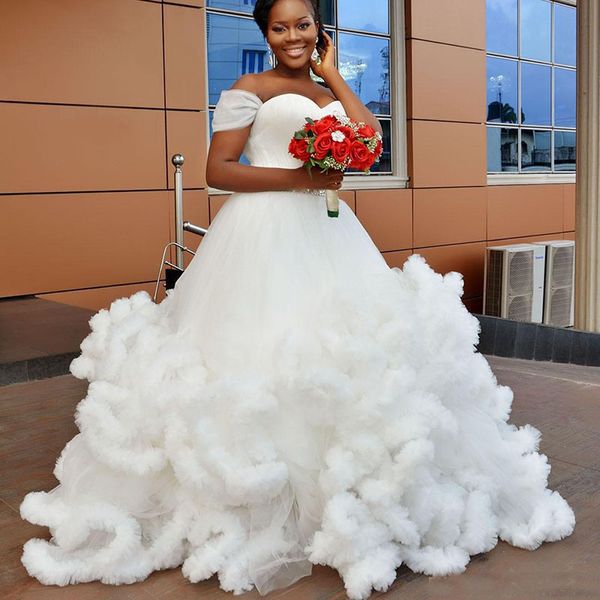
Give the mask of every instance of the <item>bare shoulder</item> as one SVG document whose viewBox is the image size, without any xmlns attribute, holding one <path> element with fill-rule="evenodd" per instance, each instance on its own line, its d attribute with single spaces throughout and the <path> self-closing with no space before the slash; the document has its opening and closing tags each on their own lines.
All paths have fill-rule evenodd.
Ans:
<svg viewBox="0 0 600 600">
<path fill-rule="evenodd" d="M 251 74 L 246 74 L 241 77 L 232 85 L 230 89 L 239 89 L 251 92 L 257 95 L 260 88 L 260 84 L 258 78 L 258 74 L 250 73 Z"/>
<path fill-rule="evenodd" d="M 337 100 L 336 96 L 332 93 L 330 89 L 324 85 L 323 85 L 318 82 L 314 82 L 318 91 L 323 94 L 328 96 L 333 100 Z"/>
</svg>

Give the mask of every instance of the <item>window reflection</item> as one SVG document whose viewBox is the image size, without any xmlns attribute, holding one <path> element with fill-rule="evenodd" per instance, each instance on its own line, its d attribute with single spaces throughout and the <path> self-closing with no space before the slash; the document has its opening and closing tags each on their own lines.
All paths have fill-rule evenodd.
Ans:
<svg viewBox="0 0 600 600">
<path fill-rule="evenodd" d="M 517 62 L 512 60 L 491 57 L 487 57 L 487 105 L 488 109 L 487 118 L 487 122 L 498 122 L 517 123 L 517 94 L 518 90 L 517 81 Z"/>
<path fill-rule="evenodd" d="M 338 26 L 343 28 L 356 29 L 370 32 L 385 33 L 389 33 L 389 11 L 388 0 L 375 0 L 356 2 L 356 0 L 338 0 Z"/>
<path fill-rule="evenodd" d="M 216 104 L 222 90 L 230 88 L 233 83 L 246 72 L 259 72 L 269 67 L 267 56 L 267 46 L 261 33 L 253 20 L 241 17 L 229 16 L 207 13 L 208 76 L 209 86 L 209 104 Z"/>
<path fill-rule="evenodd" d="M 521 132 L 521 170 L 525 172 L 536 171 L 551 171 L 551 132 L 542 130 L 533 130 L 523 129 Z"/>
<path fill-rule="evenodd" d="M 523 62 L 521 65 L 521 115 L 523 123 L 542 125 L 551 125 L 551 67 L 547 66 Z"/>
<path fill-rule="evenodd" d="M 514 128 L 487 127 L 487 168 L 488 172 L 514 172 L 518 170 L 518 130 Z"/>
<path fill-rule="evenodd" d="M 555 170 L 560 171 L 575 171 L 576 167 L 576 133 L 573 131 L 555 131 L 554 136 L 554 152 Z"/>
<path fill-rule="evenodd" d="M 557 3 L 554 6 L 555 13 L 554 22 L 555 26 L 554 39 L 554 61 L 561 64 L 575 66 L 576 64 L 576 8 Z"/>
<path fill-rule="evenodd" d="M 339 59 L 338 68 L 342 76 L 356 94 L 370 111 L 376 114 L 390 114 L 390 74 L 389 61 L 390 45 L 388 39 L 339 32 Z"/>
<path fill-rule="evenodd" d="M 551 61 L 551 5 L 549 1 L 545 0 L 521 0 L 521 57 L 526 58 L 544 61 Z"/>
<path fill-rule="evenodd" d="M 251 14 L 256 4 L 256 0 L 206 0 L 206 6 L 212 8 L 217 8 L 230 10 L 238 12 L 247 12 Z"/>
<path fill-rule="evenodd" d="M 334 0 L 321 0 L 320 4 L 320 8 L 321 22 L 325 25 L 336 25 L 335 21 Z"/>
<path fill-rule="evenodd" d="M 486 21 L 487 27 L 486 29 L 487 51 L 496 53 L 517 56 L 517 0 L 487 0 Z"/>
<path fill-rule="evenodd" d="M 555 105 L 555 125 L 562 127 L 576 127 L 576 71 L 567 69 L 555 68 L 555 93 L 554 97 Z"/>
</svg>

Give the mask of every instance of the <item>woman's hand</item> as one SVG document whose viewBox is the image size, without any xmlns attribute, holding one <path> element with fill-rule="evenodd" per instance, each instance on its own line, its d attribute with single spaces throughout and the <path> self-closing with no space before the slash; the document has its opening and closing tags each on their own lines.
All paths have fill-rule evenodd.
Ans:
<svg viewBox="0 0 600 600">
<path fill-rule="evenodd" d="M 294 178 L 293 176 L 294 186 L 292 189 L 309 189 L 322 190 L 324 189 L 339 190 L 341 187 L 343 179 L 343 172 L 332 169 L 322 173 L 320 167 L 312 167 L 310 176 L 305 167 L 299 167 L 294 170 Z"/>
<path fill-rule="evenodd" d="M 325 42 L 325 49 L 323 50 L 316 48 L 322 61 L 318 65 L 315 60 L 310 59 L 310 66 L 314 74 L 327 82 L 327 77 L 334 71 L 336 71 L 335 62 L 335 47 L 332 39 L 323 29 L 323 34 Z"/>
</svg>

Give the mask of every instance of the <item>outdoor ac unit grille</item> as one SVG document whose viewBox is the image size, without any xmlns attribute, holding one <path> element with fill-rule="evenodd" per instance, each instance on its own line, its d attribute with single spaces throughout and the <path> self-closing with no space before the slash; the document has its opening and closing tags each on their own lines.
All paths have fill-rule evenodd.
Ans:
<svg viewBox="0 0 600 600">
<path fill-rule="evenodd" d="M 507 318 L 520 321 L 530 321 L 532 312 L 532 294 L 527 296 L 518 296 L 511 299 L 509 301 L 507 312 Z"/>
<path fill-rule="evenodd" d="M 566 247 L 552 247 L 552 263 L 553 267 L 552 272 L 552 284 L 553 288 L 569 286 L 573 285 L 573 270 L 574 246 L 568 246 Z"/>
<path fill-rule="evenodd" d="M 533 252 L 530 250 L 524 251 L 516 252 L 510 256 L 509 278 L 508 283 L 510 296 L 525 295 L 531 294 L 533 290 L 533 279 L 532 275 L 533 269 Z"/>
<path fill-rule="evenodd" d="M 557 326 L 564 327 L 570 325 L 571 307 L 571 295 L 572 293 L 570 288 L 564 287 L 553 291 L 550 308 L 550 323 Z"/>
<path fill-rule="evenodd" d="M 488 251 L 488 257 L 486 285 L 485 315 L 501 317 L 502 295 L 503 263 L 503 252 L 494 250 Z"/>
</svg>

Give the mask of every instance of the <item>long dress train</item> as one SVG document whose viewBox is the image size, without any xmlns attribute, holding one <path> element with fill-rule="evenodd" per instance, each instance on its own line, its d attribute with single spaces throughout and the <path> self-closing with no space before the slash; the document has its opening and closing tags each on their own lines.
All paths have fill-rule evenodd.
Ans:
<svg viewBox="0 0 600 600">
<path fill-rule="evenodd" d="M 473 554 L 490 551 L 500 539 L 529 550 L 572 533 L 575 514 L 559 493 L 546 488 L 550 466 L 545 455 L 538 453 L 540 432 L 531 425 L 517 427 L 508 422 L 514 393 L 498 383 L 485 358 L 475 350 L 480 325 L 462 304 L 463 279 L 460 273 L 437 274 L 418 253 L 410 256 L 402 269 L 390 269 L 351 209 L 342 201 L 339 218 L 328 218 L 320 193 L 289 191 L 232 194 L 219 211 L 188 268 L 164 300 L 156 306 L 145 291 L 117 300 L 96 314 L 70 372 L 91 383 L 75 414 L 80 433 L 65 446 L 54 473 L 61 484 L 52 491 L 29 493 L 20 507 L 23 518 L 50 527 L 52 541 L 32 539 L 24 547 L 23 564 L 42 583 L 59 585 L 94 580 L 115 584 L 142 580 L 155 570 L 180 566 L 192 583 L 217 575 L 222 588 L 237 594 L 256 587 L 262 595 L 309 575 L 313 564 L 329 565 L 341 573 L 349 598 L 361 599 L 390 586 L 400 563 L 430 576 L 462 572 Z M 263 102 L 249 91 L 227 90 L 221 97 L 213 122 L 216 130 L 253 124 L 245 152 L 253 165 L 292 168 L 300 164 L 286 152 L 291 133 L 309 116 L 316 118 L 344 108 L 338 100 L 323 108 L 299 94 L 284 94 Z"/>
</svg>

